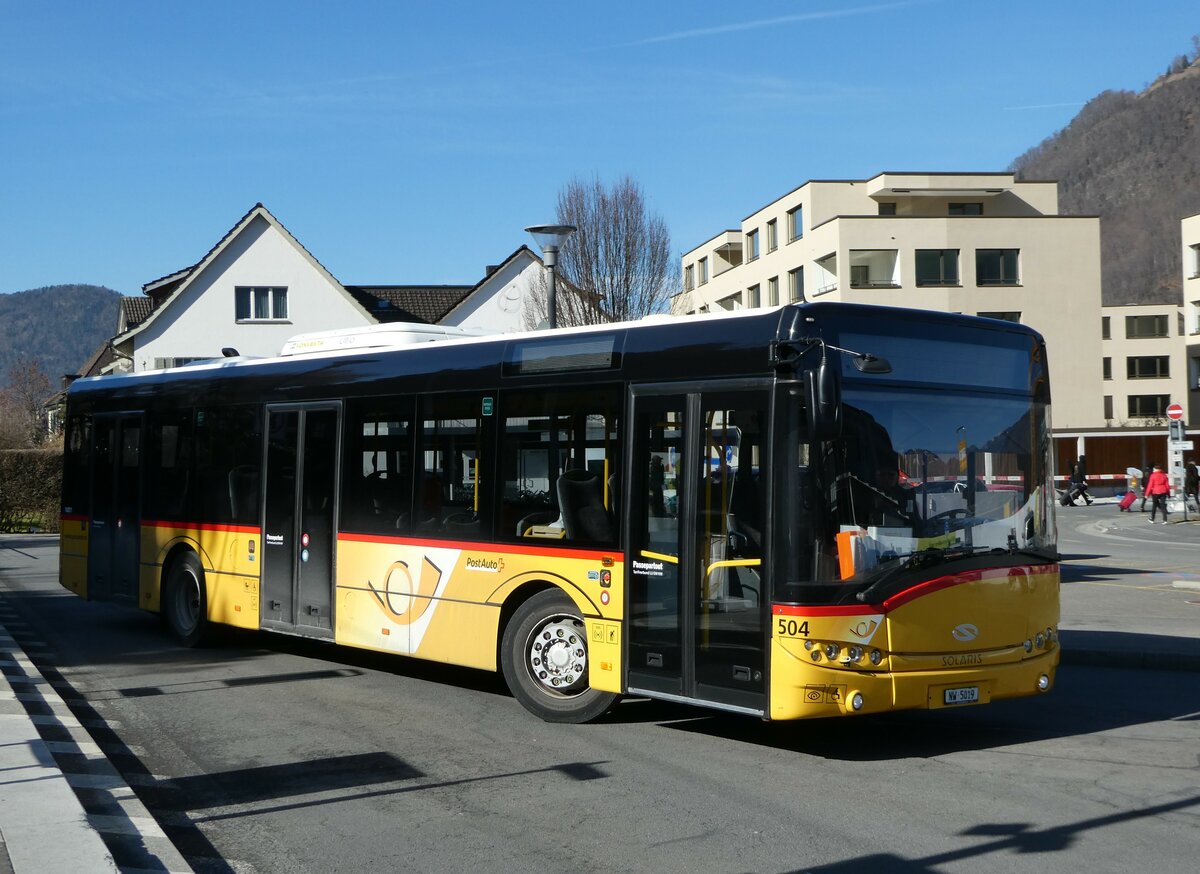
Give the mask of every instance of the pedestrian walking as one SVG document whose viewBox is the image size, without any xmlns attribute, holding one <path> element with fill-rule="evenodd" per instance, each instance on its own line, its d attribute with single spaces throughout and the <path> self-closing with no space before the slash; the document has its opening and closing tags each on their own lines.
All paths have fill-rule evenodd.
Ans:
<svg viewBox="0 0 1200 874">
<path fill-rule="evenodd" d="M 1069 502 L 1073 507 L 1076 499 L 1082 497 L 1088 506 L 1093 502 L 1089 494 L 1086 479 L 1086 464 L 1084 456 L 1080 456 L 1073 465 L 1069 485 Z"/>
<path fill-rule="evenodd" d="M 1142 475 L 1140 480 L 1142 488 L 1140 511 L 1145 512 L 1148 495 L 1147 488 L 1149 479 L 1153 469 L 1152 465 L 1147 460 L 1142 467 Z"/>
<path fill-rule="evenodd" d="M 1166 474 L 1159 465 L 1154 465 L 1153 470 L 1146 484 L 1145 491 L 1150 497 L 1152 503 L 1151 508 L 1151 524 L 1155 523 L 1156 510 L 1162 509 L 1162 524 L 1167 524 L 1168 519 L 1167 510 L 1167 499 L 1170 493 L 1170 484 Z"/>
<path fill-rule="evenodd" d="M 1185 505 L 1190 497 L 1193 505 L 1200 511 L 1200 469 L 1198 469 L 1194 459 L 1188 459 L 1185 469 L 1184 492 Z"/>
</svg>

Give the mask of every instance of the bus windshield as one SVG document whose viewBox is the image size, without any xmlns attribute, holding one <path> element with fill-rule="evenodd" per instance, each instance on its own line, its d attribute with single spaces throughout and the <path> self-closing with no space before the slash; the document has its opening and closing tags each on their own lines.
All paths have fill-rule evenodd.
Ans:
<svg viewBox="0 0 1200 874">
<path fill-rule="evenodd" d="M 1048 407 L 1027 397 L 908 389 L 846 389 L 841 438 L 801 449 L 796 547 L 802 560 L 792 564 L 779 593 L 782 599 L 841 603 L 876 584 L 881 576 L 982 554 L 1019 553 L 1024 562 L 1039 555 L 1050 561 L 1055 553 Z M 800 541 L 812 537 L 813 550 L 804 549 Z"/>
</svg>

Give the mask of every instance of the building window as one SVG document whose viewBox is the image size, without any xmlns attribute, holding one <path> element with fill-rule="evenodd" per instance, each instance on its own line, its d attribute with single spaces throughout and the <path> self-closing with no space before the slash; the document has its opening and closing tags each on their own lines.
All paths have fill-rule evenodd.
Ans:
<svg viewBox="0 0 1200 874">
<path fill-rule="evenodd" d="M 796 240 L 803 236 L 803 208 L 801 204 L 788 212 L 788 226 L 789 242 Z"/>
<path fill-rule="evenodd" d="M 1102 318 L 1102 339 L 1106 340 L 1111 339 L 1111 319 L 1107 315 Z"/>
<path fill-rule="evenodd" d="M 1018 249 L 977 249 L 976 254 L 976 284 L 980 286 L 1018 285 Z"/>
<path fill-rule="evenodd" d="M 880 202 L 878 205 L 878 215 L 883 216 L 895 216 L 897 204 L 894 202 Z"/>
<path fill-rule="evenodd" d="M 694 287 L 694 265 L 689 265 L 685 267 L 684 276 L 684 285 L 685 291 L 691 291 Z"/>
<path fill-rule="evenodd" d="M 951 202 L 948 206 L 948 216 L 983 216 L 983 203 L 955 203 Z"/>
<path fill-rule="evenodd" d="M 708 279 L 708 265 L 707 258 L 702 258 L 698 260 L 699 281 L 699 285 L 703 285 L 707 283 Z"/>
<path fill-rule="evenodd" d="M 777 221 L 773 219 L 766 223 L 766 237 L 767 253 L 772 252 L 776 250 L 778 246 L 777 227 Z"/>
<path fill-rule="evenodd" d="M 918 249 L 915 254 L 916 274 L 916 286 L 960 286 L 959 271 L 959 252 L 955 249 Z"/>
<path fill-rule="evenodd" d="M 1001 320 L 1016 323 L 1020 323 L 1021 315 L 1020 311 L 989 311 L 987 312 L 979 312 L 976 314 L 980 317 Z"/>
<path fill-rule="evenodd" d="M 1104 396 L 1104 418 L 1111 421 L 1114 417 L 1113 410 L 1113 396 Z"/>
<path fill-rule="evenodd" d="M 1103 380 L 1112 380 L 1112 361 L 1111 357 L 1103 357 Z"/>
<path fill-rule="evenodd" d="M 804 300 L 804 271 L 803 267 L 799 267 L 789 272 L 789 301 L 794 303 Z"/>
<path fill-rule="evenodd" d="M 1194 244 L 1190 246 L 1191 266 L 1191 274 L 1189 278 L 1195 279 L 1200 277 L 1200 244 Z"/>
<path fill-rule="evenodd" d="M 757 308 L 761 306 L 761 292 L 760 285 L 755 284 L 747 290 L 747 306 L 750 308 Z"/>
<path fill-rule="evenodd" d="M 156 357 L 154 360 L 154 369 L 168 369 L 182 367 L 199 362 L 209 361 L 211 358 L 196 356 L 190 357 Z"/>
<path fill-rule="evenodd" d="M 1131 395 L 1127 397 L 1128 405 L 1128 418 L 1162 418 L 1165 414 L 1165 410 L 1170 402 L 1170 395 Z"/>
<path fill-rule="evenodd" d="M 747 262 L 756 260 L 759 256 L 759 244 L 758 229 L 747 232 L 745 236 L 747 257 Z"/>
<path fill-rule="evenodd" d="M 1167 314 L 1157 315 L 1125 316 L 1126 339 L 1164 338 L 1169 336 L 1169 323 Z"/>
<path fill-rule="evenodd" d="M 768 306 L 777 306 L 779 303 L 779 284 L 778 277 L 772 277 L 768 279 Z"/>
<path fill-rule="evenodd" d="M 288 320 L 287 288 L 275 287 L 235 287 L 235 317 L 237 321 L 253 321 Z"/>
<path fill-rule="evenodd" d="M 1136 357 L 1127 357 L 1127 378 L 1132 380 L 1137 379 L 1146 379 L 1169 378 L 1169 356 L 1140 356 Z"/>
</svg>

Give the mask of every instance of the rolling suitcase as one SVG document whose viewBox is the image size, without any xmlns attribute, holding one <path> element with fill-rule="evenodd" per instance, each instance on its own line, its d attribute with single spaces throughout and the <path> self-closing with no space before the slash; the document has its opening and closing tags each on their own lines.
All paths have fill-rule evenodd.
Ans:
<svg viewBox="0 0 1200 874">
<path fill-rule="evenodd" d="M 1119 511 L 1128 511 L 1138 496 L 1133 490 L 1128 490 L 1119 503 Z"/>
</svg>

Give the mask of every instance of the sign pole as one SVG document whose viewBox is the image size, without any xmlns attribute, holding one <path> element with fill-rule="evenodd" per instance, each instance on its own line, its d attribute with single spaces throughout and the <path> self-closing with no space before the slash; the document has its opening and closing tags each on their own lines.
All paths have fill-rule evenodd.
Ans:
<svg viewBox="0 0 1200 874">
<path fill-rule="evenodd" d="M 1183 465 L 1183 451 L 1193 449 L 1193 442 L 1186 439 L 1185 425 L 1183 421 L 1184 410 L 1181 404 L 1173 403 L 1167 406 L 1165 412 L 1168 419 L 1168 447 L 1170 476 L 1173 487 L 1182 498 L 1184 522 L 1188 521 L 1187 496 L 1185 490 L 1185 473 Z"/>
</svg>

